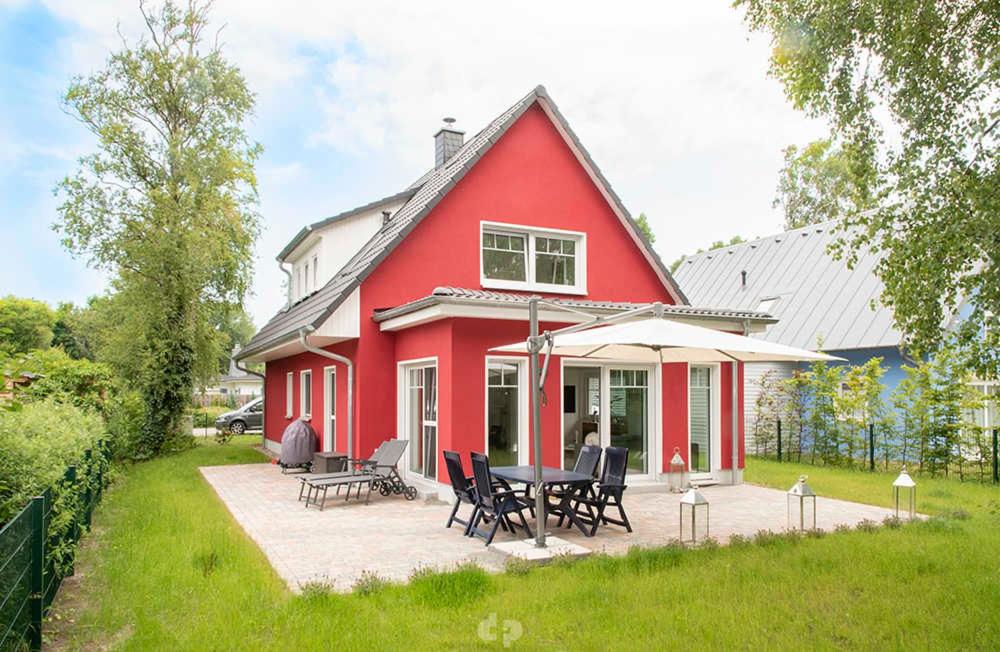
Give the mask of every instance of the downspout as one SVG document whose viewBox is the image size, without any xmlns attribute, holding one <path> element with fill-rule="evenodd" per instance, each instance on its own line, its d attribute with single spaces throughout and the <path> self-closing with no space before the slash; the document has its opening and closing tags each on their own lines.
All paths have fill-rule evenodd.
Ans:
<svg viewBox="0 0 1000 652">
<path fill-rule="evenodd" d="M 261 422 L 262 438 L 261 445 L 266 447 L 266 417 L 267 413 L 266 400 L 266 378 L 264 374 L 252 370 L 241 365 L 239 361 L 234 361 L 234 366 L 238 369 L 250 375 L 256 376 L 262 379 L 263 383 L 261 397 L 262 402 L 261 405 L 262 409 Z"/>
<path fill-rule="evenodd" d="M 315 354 L 344 364 L 347 368 L 347 400 L 348 404 L 347 423 L 347 454 L 349 458 L 354 458 L 354 435 L 353 428 L 354 406 L 353 390 L 354 370 L 353 362 L 347 357 L 310 345 L 307 340 L 307 335 L 316 329 L 312 325 L 298 329 L 299 341 L 305 350 Z M 333 433 L 332 442 L 336 441 L 335 433 Z M 324 424 L 324 429 L 329 425 Z"/>
<path fill-rule="evenodd" d="M 286 310 L 292 306 L 292 295 L 293 289 L 292 285 L 293 281 L 292 271 L 286 268 L 283 260 L 279 259 L 278 258 L 279 268 L 287 277 L 286 305 L 285 308 Z"/>
</svg>

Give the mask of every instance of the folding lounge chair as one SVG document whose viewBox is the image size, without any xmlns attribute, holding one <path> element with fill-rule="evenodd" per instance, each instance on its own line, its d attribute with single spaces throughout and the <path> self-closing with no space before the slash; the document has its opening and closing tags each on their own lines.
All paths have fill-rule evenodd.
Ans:
<svg viewBox="0 0 1000 652">
<path fill-rule="evenodd" d="M 383 463 L 382 454 L 382 450 L 387 442 L 383 441 L 376 449 L 370 458 L 350 458 L 346 461 L 350 470 L 337 472 L 304 476 L 300 476 L 300 489 L 298 498 L 301 502 L 305 494 L 308 483 L 321 480 L 325 480 L 334 478 L 355 477 L 359 475 L 368 473 L 379 464 Z"/>
<path fill-rule="evenodd" d="M 602 450 L 599 446 L 585 445 L 580 448 L 573 470 L 575 472 L 582 473 L 596 478 L 601 456 Z M 556 527 L 561 527 L 567 518 L 558 505 L 572 489 L 565 487 L 555 487 L 546 491 L 547 507 L 547 514 L 560 517 Z M 592 485 L 586 487 L 583 495 L 587 497 L 595 497 Z M 588 505 L 587 509 L 592 519 L 594 515 Z M 571 521 L 566 524 L 571 527 Z"/>
<path fill-rule="evenodd" d="M 349 500 L 352 486 L 357 486 L 357 498 L 360 499 L 361 487 L 367 485 L 366 503 L 370 502 L 370 495 L 373 488 L 377 488 L 381 494 L 386 496 L 393 493 L 404 495 L 407 500 L 415 500 L 417 493 L 416 488 L 406 485 L 399 474 L 397 466 L 408 442 L 399 440 L 391 440 L 384 443 L 380 453 L 380 459 L 374 464 L 365 465 L 365 472 L 339 477 L 315 480 L 307 480 L 308 489 L 306 497 L 306 508 L 311 504 L 318 505 L 322 512 L 329 487 L 348 487 L 345 501 Z"/>
</svg>

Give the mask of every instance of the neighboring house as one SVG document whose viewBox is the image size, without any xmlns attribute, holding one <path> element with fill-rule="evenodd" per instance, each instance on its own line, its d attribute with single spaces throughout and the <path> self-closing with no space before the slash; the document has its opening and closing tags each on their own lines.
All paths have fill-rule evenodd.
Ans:
<svg viewBox="0 0 1000 652">
<path fill-rule="evenodd" d="M 828 246 L 838 238 L 833 222 L 826 222 L 686 257 L 675 272 L 675 277 L 690 300 L 698 304 L 725 305 L 740 309 L 768 312 L 779 320 L 758 337 L 772 342 L 814 350 L 822 343 L 823 351 L 842 358 L 852 365 L 862 364 L 874 357 L 880 357 L 886 370 L 883 380 L 888 394 L 904 376 L 902 365 L 911 363 L 901 349 L 902 337 L 893 324 L 892 311 L 878 302 L 884 286 L 874 271 L 881 256 L 874 254 L 860 255 L 852 270 L 844 260 L 835 259 L 828 252 Z M 760 393 L 759 379 L 769 370 L 779 378 L 789 378 L 800 363 L 757 363 L 746 365 L 745 409 L 748 432 L 752 432 L 755 403 Z"/>
<path fill-rule="evenodd" d="M 236 356 L 240 361 L 265 363 L 265 445 L 279 452 L 282 433 L 294 419 L 308 419 L 318 434 L 320 448 L 366 456 L 384 439 L 398 437 L 409 442 L 403 470 L 408 479 L 432 490 L 448 483 L 440 452 L 455 449 L 467 460 L 469 451 L 487 451 L 494 465 L 529 463 L 529 394 L 526 356 L 492 354 L 491 347 L 524 340 L 528 333 L 526 297 L 534 294 L 587 313 L 611 314 L 655 301 L 666 303 L 668 317 L 728 331 L 759 332 L 773 319 L 752 310 L 705 309 L 691 306 L 544 89 L 537 87 L 468 140 L 449 123 L 435 134 L 434 167 L 402 191 L 303 228 L 277 258 L 290 280 L 290 305 L 278 312 Z M 545 381 L 547 401 L 542 408 L 544 465 L 571 467 L 584 441 L 630 447 L 630 483 L 661 479 L 675 448 L 694 456 L 692 472 L 707 480 L 732 480 L 731 379 L 743 371 L 731 363 L 642 365 L 552 358 Z M 577 314 L 544 307 L 541 314 L 546 330 L 585 320 Z"/>
<path fill-rule="evenodd" d="M 224 398 L 240 405 L 262 395 L 263 387 L 263 378 L 247 372 L 237 366 L 237 357 L 240 350 L 237 346 L 232 352 L 228 372 L 216 380 L 213 384 L 203 388 L 198 392 L 198 396 L 206 400 L 210 400 L 214 398 Z"/>
</svg>

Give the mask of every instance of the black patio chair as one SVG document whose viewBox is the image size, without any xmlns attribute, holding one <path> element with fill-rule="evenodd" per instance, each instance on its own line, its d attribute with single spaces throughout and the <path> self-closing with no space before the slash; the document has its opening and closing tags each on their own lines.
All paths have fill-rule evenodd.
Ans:
<svg viewBox="0 0 1000 652">
<path fill-rule="evenodd" d="M 487 546 L 491 544 L 498 528 L 503 527 L 513 532 L 515 525 L 509 516 L 516 513 L 529 538 L 533 536 L 523 512 L 529 508 L 529 504 L 512 490 L 499 490 L 495 487 L 490 470 L 488 456 L 474 452 L 470 454 L 475 482 L 475 489 L 477 508 L 468 531 L 471 536 L 483 537 Z M 484 521 L 493 521 L 492 527 L 487 530 L 477 527 Z"/>
<path fill-rule="evenodd" d="M 599 446 L 585 445 L 580 449 L 572 471 L 596 478 L 602 450 Z M 577 490 L 572 488 L 556 486 L 546 491 L 547 505 L 547 514 L 560 516 L 556 527 L 561 527 L 566 517 L 559 505 L 567 495 Z M 585 496 L 595 497 L 592 484 L 583 491 Z M 595 515 L 588 508 L 591 518 Z"/>
<path fill-rule="evenodd" d="M 595 494 L 590 496 L 585 495 L 574 499 L 573 503 L 579 518 L 591 527 L 590 537 L 594 535 L 601 524 L 612 524 L 625 527 L 628 532 L 632 532 L 631 526 L 622 504 L 622 495 L 627 487 L 625 483 L 628 461 L 628 449 L 623 447 L 609 447 L 604 450 L 604 463 L 600 480 L 597 484 Z M 608 506 L 618 507 L 619 519 L 605 515 Z M 586 508 L 586 514 L 581 508 Z"/>
<path fill-rule="evenodd" d="M 442 451 L 445 461 L 450 480 L 456 499 L 455 504 L 446 524 L 446 528 L 450 528 L 455 522 L 465 526 L 463 534 L 468 535 L 473 521 L 478 511 L 476 492 L 471 477 L 466 477 L 459 453 L 452 451 Z M 457 517 L 458 510 L 463 503 L 471 505 L 472 510 L 467 521 Z"/>
</svg>

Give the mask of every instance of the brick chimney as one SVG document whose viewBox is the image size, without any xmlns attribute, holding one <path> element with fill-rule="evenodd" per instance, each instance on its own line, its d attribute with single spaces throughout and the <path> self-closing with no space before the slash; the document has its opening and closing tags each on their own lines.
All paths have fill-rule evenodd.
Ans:
<svg viewBox="0 0 1000 652">
<path fill-rule="evenodd" d="M 462 147 L 464 140 L 464 132 L 454 128 L 455 119 L 451 117 L 444 118 L 445 125 L 434 135 L 435 145 L 435 167 L 439 167 L 443 165 Z"/>
</svg>

